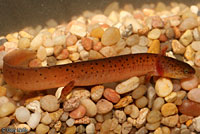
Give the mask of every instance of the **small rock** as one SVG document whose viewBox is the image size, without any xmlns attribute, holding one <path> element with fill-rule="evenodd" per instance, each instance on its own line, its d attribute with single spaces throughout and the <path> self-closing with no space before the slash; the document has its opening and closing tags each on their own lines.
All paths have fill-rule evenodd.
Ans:
<svg viewBox="0 0 200 134">
<path fill-rule="evenodd" d="M 58 102 L 57 98 L 55 96 L 51 95 L 47 95 L 43 97 L 40 99 L 40 101 L 41 107 L 45 110 L 49 112 L 53 112 L 59 109 L 60 105 Z"/>
<path fill-rule="evenodd" d="M 84 50 L 83 49 L 80 53 L 80 57 L 83 61 L 87 61 L 89 57 L 89 52 L 88 52 Z"/>
<path fill-rule="evenodd" d="M 83 125 L 79 125 L 76 129 L 76 132 L 79 134 L 81 134 L 85 132 L 86 130 L 84 126 Z"/>
<path fill-rule="evenodd" d="M 160 17 L 158 16 L 153 16 L 152 19 L 152 26 L 155 28 L 161 28 L 165 25 L 164 24 Z"/>
<path fill-rule="evenodd" d="M 76 61 L 80 58 L 80 54 L 76 52 L 77 53 L 73 53 L 69 55 L 69 57 L 72 61 Z"/>
<path fill-rule="evenodd" d="M 84 49 L 88 51 L 89 50 L 92 48 L 93 42 L 91 39 L 84 37 L 86 38 L 83 38 L 81 39 L 83 47 L 84 47 Z"/>
<path fill-rule="evenodd" d="M 102 97 L 104 90 L 104 86 L 98 85 L 100 86 L 96 86 L 91 89 L 91 96 L 92 100 L 97 101 Z"/>
<path fill-rule="evenodd" d="M 139 42 L 138 45 L 143 46 L 147 46 L 149 42 L 148 38 L 145 36 L 140 36 Z"/>
<path fill-rule="evenodd" d="M 52 122 L 57 122 L 60 118 L 63 113 L 63 109 L 60 109 L 56 111 L 48 114 L 50 115 L 50 116 L 52 120 Z"/>
<path fill-rule="evenodd" d="M 198 79 L 196 75 L 193 76 L 189 78 L 186 78 L 181 80 L 181 87 L 185 90 L 190 90 L 197 87 L 198 83 Z"/>
<path fill-rule="evenodd" d="M 200 51 L 200 41 L 193 41 L 191 45 L 192 49 L 196 51 Z"/>
<path fill-rule="evenodd" d="M 21 49 L 29 48 L 30 46 L 30 42 L 31 44 L 30 39 L 26 38 L 20 38 L 18 43 L 18 47 Z"/>
<path fill-rule="evenodd" d="M 75 122 L 75 120 L 71 118 L 67 120 L 66 123 L 69 127 L 73 126 Z"/>
<path fill-rule="evenodd" d="M 42 46 L 40 46 L 37 52 L 37 58 L 42 61 L 45 59 L 46 59 L 47 53 L 46 54 L 46 49 Z"/>
<path fill-rule="evenodd" d="M 132 128 L 132 124 L 128 122 L 124 122 L 122 125 L 122 134 L 129 134 L 129 132 L 130 132 Z"/>
<path fill-rule="evenodd" d="M 198 51 L 195 55 L 195 60 L 194 58 L 195 66 L 196 64 L 199 68 L 200 64 L 200 51 Z"/>
<path fill-rule="evenodd" d="M 66 44 L 67 46 L 71 46 L 75 44 L 77 41 L 78 40 L 76 36 L 74 35 L 70 35 L 68 36 L 67 36 L 66 40 Z"/>
<path fill-rule="evenodd" d="M 172 43 L 172 48 L 174 53 L 177 54 L 184 54 L 185 50 L 185 47 L 177 40 L 173 40 Z"/>
<path fill-rule="evenodd" d="M 102 43 L 100 42 L 98 42 L 94 44 L 93 47 L 94 50 L 97 51 L 101 50 L 102 46 Z"/>
<path fill-rule="evenodd" d="M 116 55 L 116 53 L 113 48 L 114 47 L 107 46 L 105 47 L 104 47 L 99 51 L 103 56 L 107 57 L 111 57 Z"/>
<path fill-rule="evenodd" d="M 162 116 L 160 112 L 161 111 L 155 110 L 153 110 L 149 112 L 147 116 L 147 121 L 150 123 L 155 123 L 161 120 Z"/>
<path fill-rule="evenodd" d="M 114 108 L 117 108 L 115 109 L 120 108 L 124 107 L 133 102 L 133 100 L 131 96 L 125 96 L 125 97 L 120 99 L 118 103 L 115 105 L 114 104 Z"/>
<path fill-rule="evenodd" d="M 85 98 L 90 98 L 90 92 L 87 90 L 83 88 L 75 88 L 74 90 L 73 88 L 72 94 L 72 98 L 75 97 L 76 97 L 80 99 Z"/>
<path fill-rule="evenodd" d="M 71 112 L 70 112 L 69 116 L 74 119 L 78 119 L 83 117 L 86 113 L 86 108 L 84 106 L 80 105 L 79 106 L 79 107 Z"/>
<path fill-rule="evenodd" d="M 139 117 L 137 118 L 136 123 L 136 128 L 140 128 L 146 121 L 147 115 L 149 113 L 149 109 L 147 108 L 142 108 L 140 111 Z"/>
<path fill-rule="evenodd" d="M 97 109 L 97 112 L 100 114 L 105 114 L 111 111 L 113 107 L 113 104 L 110 102 L 104 99 L 102 99 L 98 101 L 96 105 Z"/>
<path fill-rule="evenodd" d="M 126 121 L 126 115 L 123 111 L 119 110 L 116 110 L 114 113 L 115 117 L 117 118 L 119 123 L 122 123 Z"/>
<path fill-rule="evenodd" d="M 197 117 L 193 119 L 193 123 L 194 129 L 198 132 L 200 132 L 200 116 Z"/>
<path fill-rule="evenodd" d="M 70 126 L 72 127 L 67 127 L 65 133 L 66 134 L 75 134 L 76 132 L 76 126 Z"/>
<path fill-rule="evenodd" d="M 81 103 L 86 109 L 87 110 L 86 115 L 89 115 L 87 116 L 92 117 L 96 115 L 97 111 L 97 107 L 94 103 L 94 102 L 89 99 L 83 98 L 82 100 L 81 98 Z"/>
<path fill-rule="evenodd" d="M 0 86 L 0 96 L 6 96 L 7 89 L 4 87 Z M 3 83 L 3 79 L 2 82 L 1 83 Z M 1 84 L 1 85 L 2 85 L 3 84 Z"/>
<path fill-rule="evenodd" d="M 144 85 L 139 85 L 132 93 L 133 100 L 134 99 L 138 99 L 143 96 L 146 92 L 147 91 L 147 87 Z"/>
<path fill-rule="evenodd" d="M 90 118 L 88 116 L 84 116 L 83 118 L 75 120 L 75 124 L 89 124 L 90 122 Z"/>
<path fill-rule="evenodd" d="M 23 122 L 27 122 L 29 120 L 30 116 L 30 111 L 26 108 L 22 106 L 21 106 L 17 108 L 15 112 L 16 118 L 18 121 Z"/>
<path fill-rule="evenodd" d="M 139 78 L 137 77 L 133 77 L 131 78 L 130 78 L 127 80 L 117 85 L 115 90 L 116 90 L 117 93 L 122 94 L 129 92 L 135 89 L 139 86 Z"/>
<path fill-rule="evenodd" d="M 65 111 L 71 111 L 77 108 L 78 108 L 78 107 L 80 104 L 80 99 L 77 97 L 71 97 L 71 98 L 65 101 L 63 105 L 64 112 Z"/>
<path fill-rule="evenodd" d="M 42 64 L 41 60 L 37 59 L 34 59 L 29 62 L 29 67 L 41 67 L 42 65 Z"/>
<path fill-rule="evenodd" d="M 148 34 L 148 38 L 153 39 L 154 39 L 154 40 L 159 38 L 161 34 L 161 31 L 158 29 L 155 29 L 151 30 Z"/>
<path fill-rule="evenodd" d="M 193 40 L 192 30 L 191 32 L 191 30 L 187 30 L 187 32 L 186 30 L 180 38 L 180 42 L 185 46 L 188 46 Z"/>
<path fill-rule="evenodd" d="M 176 92 L 172 92 L 167 96 L 165 97 L 165 101 L 170 103 L 171 101 L 171 103 L 175 101 L 177 98 L 177 93 Z"/>
<path fill-rule="evenodd" d="M 187 122 L 189 120 L 189 116 L 183 114 L 179 116 L 179 120 L 181 124 Z"/>
<path fill-rule="evenodd" d="M 65 112 L 61 115 L 60 120 L 62 121 L 66 121 L 68 119 L 69 113 L 67 112 Z"/>
<path fill-rule="evenodd" d="M 125 107 L 124 111 L 125 113 L 130 115 L 130 117 L 134 119 L 138 117 L 139 115 L 139 110 L 137 106 L 136 108 L 136 106 L 132 104 L 133 105 L 129 105 Z"/>
<path fill-rule="evenodd" d="M 179 27 L 180 31 L 184 31 L 189 29 L 193 29 L 193 28 L 198 26 L 198 23 L 196 18 L 192 17 L 187 17 L 189 18 L 184 19 L 182 23 L 181 23 Z"/>
<path fill-rule="evenodd" d="M 193 36 L 196 41 L 199 41 L 200 39 L 200 34 L 198 28 L 195 28 L 193 31 Z"/>
<path fill-rule="evenodd" d="M 131 47 L 131 52 L 132 54 L 141 53 L 147 53 L 148 49 L 148 48 L 144 46 L 135 45 Z"/>
<path fill-rule="evenodd" d="M 46 52 L 47 57 L 48 56 L 52 56 L 54 52 L 54 48 L 52 47 L 48 47 L 50 48 L 45 48 Z"/>
<path fill-rule="evenodd" d="M 34 113 L 32 113 L 28 121 L 27 122 L 28 125 L 33 129 L 35 129 L 38 125 L 40 121 L 41 117 L 41 114 L 37 111 Z"/>
<path fill-rule="evenodd" d="M 9 115 L 13 113 L 15 111 L 16 107 L 13 103 L 9 102 L 5 103 L 0 106 L 0 117 L 4 117 Z"/>
<path fill-rule="evenodd" d="M 138 108 L 143 108 L 148 104 L 148 100 L 147 97 L 143 96 L 142 97 L 136 100 L 135 103 Z"/>
<path fill-rule="evenodd" d="M 41 113 L 42 111 L 40 107 L 40 102 L 37 100 L 33 100 L 35 101 L 32 101 L 28 104 L 26 106 L 27 110 L 28 108 L 29 110 L 34 112 L 37 111 Z"/>
<path fill-rule="evenodd" d="M 114 90 L 110 88 L 106 88 L 103 94 L 105 98 L 113 103 L 117 103 L 120 99 L 120 95 Z"/>
<path fill-rule="evenodd" d="M 161 109 L 161 112 L 163 116 L 168 116 L 176 114 L 178 111 L 178 110 L 175 104 L 173 103 L 167 103 L 163 105 Z"/>
<path fill-rule="evenodd" d="M 152 108 L 153 104 L 153 100 L 154 101 L 156 97 L 156 93 L 154 88 L 151 86 L 149 86 L 147 90 L 148 106 L 148 108 Z"/>
<path fill-rule="evenodd" d="M 145 127 L 141 127 L 137 132 L 134 133 L 137 134 L 147 134 L 148 132 L 148 131 Z"/>
<path fill-rule="evenodd" d="M 43 39 L 43 35 L 41 34 L 39 34 L 35 36 L 31 42 L 30 47 L 32 50 L 37 50 L 41 45 L 42 47 Z"/>
<path fill-rule="evenodd" d="M 43 124 L 39 124 L 36 129 L 36 133 L 41 134 L 45 134 L 49 131 L 50 127 Z"/>
<path fill-rule="evenodd" d="M 164 117 L 162 118 L 161 123 L 167 126 L 171 127 L 175 127 L 177 125 L 179 117 L 178 115 L 172 115 L 174 116 Z"/>
<path fill-rule="evenodd" d="M 168 39 L 170 39 L 174 38 L 175 34 L 173 28 L 169 27 L 171 28 L 168 28 L 166 29 L 166 33 L 165 33 Z"/>
<path fill-rule="evenodd" d="M 78 51 L 78 46 L 76 45 L 71 45 L 73 46 L 68 46 L 67 49 L 68 50 L 70 54 L 74 53 Z M 84 50 L 83 48 L 81 51 Z M 79 50 L 79 52 L 80 52 L 80 51 Z"/>
<path fill-rule="evenodd" d="M 51 123 L 52 121 L 52 120 L 48 112 L 44 112 L 42 115 L 41 120 L 42 123 L 47 125 Z"/>
<path fill-rule="evenodd" d="M 98 52 L 93 50 L 90 50 L 89 53 L 89 59 L 93 60 L 96 59 L 102 59 L 104 56 Z"/>
<path fill-rule="evenodd" d="M 138 44 L 139 42 L 139 36 L 136 34 L 129 36 L 126 41 L 126 44 L 129 46 L 133 46 Z"/>
<path fill-rule="evenodd" d="M 10 124 L 11 120 L 9 117 L 4 117 L 0 118 L 0 120 L 1 124 L 0 122 L 0 128 L 4 128 L 8 126 Z"/>
<path fill-rule="evenodd" d="M 119 54 L 120 55 L 126 55 L 131 54 L 131 49 L 128 47 L 126 47 L 120 51 Z"/>
<path fill-rule="evenodd" d="M 189 99 L 195 102 L 200 103 L 200 97 L 199 99 L 200 89 L 199 88 L 195 88 L 191 90 L 190 90 L 187 95 L 188 99 Z"/>
<path fill-rule="evenodd" d="M 161 97 L 164 97 L 168 95 L 172 92 L 173 88 L 173 85 L 170 79 L 164 78 L 159 78 L 156 82 L 155 88 L 156 92 L 157 95 Z"/>
<path fill-rule="evenodd" d="M 72 61 L 68 59 L 64 60 L 60 60 L 56 62 L 56 65 L 62 65 L 72 63 Z"/>
<path fill-rule="evenodd" d="M 157 123 L 146 123 L 146 128 L 149 130 L 155 130 L 160 126 L 160 122 L 155 122 Z"/>
<path fill-rule="evenodd" d="M 159 54 L 160 52 L 160 41 L 158 40 L 153 40 L 150 45 L 149 50 L 148 48 L 148 53 L 152 53 Z"/>
<path fill-rule="evenodd" d="M 92 28 L 91 34 L 90 32 L 91 37 L 99 38 L 103 38 L 102 37 L 104 33 L 104 30 L 100 27 L 98 27 L 93 29 Z"/>
<path fill-rule="evenodd" d="M 75 35 L 80 37 L 84 37 L 86 34 L 86 25 L 85 24 L 80 22 L 77 22 L 73 24 L 72 25 L 70 29 L 70 32 Z"/>
<path fill-rule="evenodd" d="M 86 126 L 86 134 L 94 134 L 95 132 L 95 125 L 92 123 L 90 123 L 90 124 Z"/>
<path fill-rule="evenodd" d="M 120 32 L 117 28 L 111 27 L 109 28 L 103 33 L 101 41 L 103 45 L 107 45 L 106 46 L 115 44 L 116 43 L 120 40 Z"/>
<path fill-rule="evenodd" d="M 58 56 L 56 56 L 56 59 L 62 60 L 68 58 L 69 54 L 68 49 L 65 48 L 65 50 L 64 48 Z"/>
</svg>

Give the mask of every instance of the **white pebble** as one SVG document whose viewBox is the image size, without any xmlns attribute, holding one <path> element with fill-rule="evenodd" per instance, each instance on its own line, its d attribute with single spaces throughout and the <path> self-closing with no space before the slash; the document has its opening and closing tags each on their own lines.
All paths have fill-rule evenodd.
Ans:
<svg viewBox="0 0 200 134">
<path fill-rule="evenodd" d="M 81 23 L 77 24 L 73 24 L 70 29 L 70 32 L 75 35 L 82 37 L 84 37 L 86 34 L 86 28 L 85 24 Z"/>
<path fill-rule="evenodd" d="M 42 111 L 40 107 L 40 102 L 36 100 L 33 100 L 35 101 L 28 103 L 30 104 L 25 105 L 27 106 L 25 107 L 31 111 L 36 112 L 37 111 L 41 113 Z"/>
<path fill-rule="evenodd" d="M 117 85 L 115 90 L 116 90 L 117 93 L 122 94 L 129 92 L 135 89 L 139 86 L 139 78 L 137 77 L 133 77 Z"/>
<path fill-rule="evenodd" d="M 37 58 L 41 60 L 42 62 L 46 57 L 47 55 L 46 50 L 43 46 L 40 46 L 37 52 Z"/>
<path fill-rule="evenodd" d="M 69 127 L 74 125 L 75 121 L 75 120 L 71 118 L 67 120 L 66 123 Z"/>
<path fill-rule="evenodd" d="M 53 39 L 54 45 L 59 45 L 57 46 L 61 45 L 65 45 L 66 43 L 66 36 L 64 35 L 60 35 L 62 36 L 58 36 Z"/>
<path fill-rule="evenodd" d="M 164 78 L 160 78 L 156 81 L 155 88 L 156 94 L 161 97 L 165 97 L 169 95 L 172 91 L 173 89 L 173 85 L 170 79 Z"/>
<path fill-rule="evenodd" d="M 68 45 L 67 50 L 71 53 L 77 52 L 78 48 L 77 45 L 71 45 L 73 46 L 69 46 Z"/>
<path fill-rule="evenodd" d="M 107 47 L 103 47 L 100 51 L 100 53 L 106 57 L 111 57 L 115 55 L 115 52 L 113 48 L 109 46 L 105 46 Z"/>
<path fill-rule="evenodd" d="M 89 56 L 89 52 L 88 52 L 84 50 L 80 52 L 80 58 L 85 61 L 86 60 L 88 60 Z"/>
<path fill-rule="evenodd" d="M 46 49 L 46 55 L 49 56 L 53 55 L 54 51 L 54 48 L 53 47 L 44 48 Z"/>
<path fill-rule="evenodd" d="M 66 60 L 60 60 L 56 62 L 56 65 L 60 65 L 72 63 L 72 61 L 68 59 L 64 59 Z"/>
<path fill-rule="evenodd" d="M 16 118 L 19 122 L 27 122 L 29 120 L 30 116 L 30 111 L 26 108 L 22 106 L 21 106 L 17 108 L 15 112 Z"/>
<path fill-rule="evenodd" d="M 193 125 L 194 129 L 198 132 L 200 132 L 200 116 L 199 116 L 193 119 Z"/>
<path fill-rule="evenodd" d="M 44 46 L 47 47 L 53 47 L 54 45 L 54 41 L 53 43 L 52 39 L 48 38 L 46 38 L 43 43 Z"/>
<path fill-rule="evenodd" d="M 42 45 L 43 41 L 43 35 L 42 34 L 38 34 L 31 42 L 30 47 L 32 50 L 36 50 Z"/>
<path fill-rule="evenodd" d="M 71 54 L 70 53 L 69 58 L 73 61 L 77 61 L 79 59 L 80 55 L 80 54 L 76 52 Z"/>
<path fill-rule="evenodd" d="M 86 126 L 86 134 L 94 134 L 95 132 L 95 127 L 93 123 L 90 123 L 90 124 Z"/>
<path fill-rule="evenodd" d="M 37 111 L 34 113 L 32 113 L 28 121 L 27 122 L 28 125 L 33 129 L 35 129 L 39 123 L 41 118 L 41 114 Z"/>
<path fill-rule="evenodd" d="M 191 12 L 193 12 L 195 14 L 199 13 L 198 12 L 198 7 L 194 5 L 193 4 L 190 8 Z"/>
</svg>

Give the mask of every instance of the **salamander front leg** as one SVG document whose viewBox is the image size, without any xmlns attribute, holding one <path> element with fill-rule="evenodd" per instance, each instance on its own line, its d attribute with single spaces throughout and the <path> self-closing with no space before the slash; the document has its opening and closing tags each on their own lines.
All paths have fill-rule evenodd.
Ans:
<svg viewBox="0 0 200 134">
<path fill-rule="evenodd" d="M 59 102 L 61 102 L 65 101 L 67 95 L 71 92 L 74 87 L 75 81 L 72 81 L 68 83 L 62 90 L 61 96 L 59 100 Z"/>
</svg>

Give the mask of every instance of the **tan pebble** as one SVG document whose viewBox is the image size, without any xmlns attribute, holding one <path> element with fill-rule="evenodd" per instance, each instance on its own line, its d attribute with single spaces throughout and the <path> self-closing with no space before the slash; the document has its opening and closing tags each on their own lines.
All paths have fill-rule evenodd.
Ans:
<svg viewBox="0 0 200 134">
<path fill-rule="evenodd" d="M 100 53 L 96 51 L 92 50 L 90 50 L 89 53 L 89 59 L 92 60 L 97 59 L 101 59 L 105 57 Z"/>
<path fill-rule="evenodd" d="M 198 24 L 197 19 L 191 16 L 192 17 L 189 17 L 183 20 L 184 21 L 180 24 L 179 29 L 182 31 L 184 31 L 188 29 L 192 29 L 197 26 L 198 26 Z"/>
<path fill-rule="evenodd" d="M 34 101 L 39 101 L 43 96 L 41 94 L 40 96 L 32 97 L 25 100 L 25 105 L 26 105 Z"/>
<path fill-rule="evenodd" d="M 192 60 L 193 61 L 194 60 L 195 52 L 192 48 L 190 44 L 189 46 L 186 47 L 186 52 L 185 50 L 184 57 L 188 60 Z"/>
<path fill-rule="evenodd" d="M 136 100 L 135 103 L 138 108 L 143 108 L 148 104 L 148 100 L 147 97 L 143 96 L 142 97 Z"/>
<path fill-rule="evenodd" d="M 155 110 L 153 110 L 149 112 L 147 116 L 147 121 L 150 123 L 155 123 L 161 120 L 162 116 L 160 112 L 161 111 Z"/>
<path fill-rule="evenodd" d="M 102 123 L 100 131 L 100 133 L 106 133 L 110 132 L 111 124 L 112 124 L 112 120 L 111 119 L 107 119 L 109 120 L 106 120 Z"/>
<path fill-rule="evenodd" d="M 111 57 L 116 55 L 116 53 L 113 48 L 114 47 L 107 46 L 100 49 L 102 50 L 98 51 L 104 56 L 107 57 Z"/>
<path fill-rule="evenodd" d="M 18 43 L 18 47 L 21 49 L 29 48 L 30 46 L 30 39 L 26 38 L 20 38 Z"/>
<path fill-rule="evenodd" d="M 56 97 L 52 95 L 47 95 L 43 97 L 40 99 L 40 101 L 41 107 L 45 110 L 49 112 L 53 112 L 58 110 L 60 106 L 60 105 Z"/>
<path fill-rule="evenodd" d="M 18 39 L 12 34 L 8 34 L 7 36 L 6 34 L 6 39 L 10 42 L 14 42 L 18 43 Z"/>
<path fill-rule="evenodd" d="M 30 47 L 31 49 L 36 50 L 42 45 L 43 41 L 43 35 L 41 34 L 39 34 L 35 36 L 31 42 Z"/>
<path fill-rule="evenodd" d="M 110 88 L 106 88 L 103 94 L 105 98 L 113 103 L 117 103 L 120 99 L 120 95 L 114 90 Z"/>
<path fill-rule="evenodd" d="M 89 91 L 83 88 L 76 88 L 74 89 L 73 89 L 71 98 L 72 97 L 78 97 L 79 99 L 86 98 L 90 98 L 91 95 Z"/>
<path fill-rule="evenodd" d="M 152 53 L 159 54 L 160 52 L 160 41 L 158 40 L 153 40 L 151 44 L 150 45 L 149 50 L 148 48 L 148 53 Z"/>
<path fill-rule="evenodd" d="M 163 134 L 162 130 L 159 126 L 154 132 L 154 134 Z"/>
<path fill-rule="evenodd" d="M 56 65 L 60 65 L 72 63 L 72 61 L 68 59 L 64 59 L 66 60 L 58 60 L 56 63 Z"/>
<path fill-rule="evenodd" d="M 184 54 L 185 50 L 185 47 L 177 40 L 173 40 L 172 43 L 172 48 L 174 53 L 177 54 Z"/>
<path fill-rule="evenodd" d="M 80 99 L 77 97 L 72 97 L 68 99 L 64 102 L 63 106 L 63 110 L 66 111 L 71 111 L 77 108 L 78 108 L 78 107 L 80 104 Z"/>
<path fill-rule="evenodd" d="M 9 102 L 5 103 L 0 106 L 0 117 L 4 117 L 9 115 L 13 113 L 15 111 L 16 107 L 13 103 Z"/>
<path fill-rule="evenodd" d="M 175 38 L 178 39 L 181 37 L 181 33 L 179 29 L 180 28 L 174 27 L 173 28 L 175 34 Z"/>
<path fill-rule="evenodd" d="M 80 37 L 84 37 L 86 34 L 86 25 L 85 24 L 80 22 L 77 22 L 73 24 L 72 25 L 70 29 L 70 32 L 75 35 Z"/>
<path fill-rule="evenodd" d="M 181 80 L 181 87 L 185 90 L 190 90 L 197 87 L 198 85 L 198 79 L 196 75 L 193 76 L 189 78 L 186 78 Z"/>
<path fill-rule="evenodd" d="M 59 120 L 64 111 L 62 110 L 64 109 L 60 109 L 56 111 L 48 114 L 50 115 L 50 116 L 53 122 L 55 122 Z"/>
<path fill-rule="evenodd" d="M 51 123 L 52 121 L 52 120 L 48 112 L 43 112 L 45 113 L 42 113 L 41 121 L 42 123 L 47 125 Z"/>
<path fill-rule="evenodd" d="M 61 53 L 55 58 L 61 60 L 68 58 L 69 54 L 68 49 L 63 49 Z"/>
<path fill-rule="evenodd" d="M 46 59 L 47 53 L 46 54 L 46 49 L 44 47 L 40 46 L 37 52 L 37 58 L 42 61 L 45 59 Z"/>
<path fill-rule="evenodd" d="M 100 42 L 98 42 L 93 45 L 93 49 L 96 51 L 99 51 L 102 47 L 102 43 Z"/>
<path fill-rule="evenodd" d="M 47 56 L 51 56 L 52 56 L 54 52 L 54 48 L 53 47 L 44 48 L 46 49 L 46 52 Z M 48 58 L 50 57 L 46 57 Z"/>
<path fill-rule="evenodd" d="M 153 16 L 152 19 L 152 26 L 155 28 L 161 28 L 165 25 L 164 24 L 162 20 L 159 16 Z"/>
<path fill-rule="evenodd" d="M 81 98 L 81 103 L 86 109 L 87 110 L 86 115 L 90 117 L 92 117 L 96 115 L 98 111 L 97 112 L 97 107 L 94 102 L 89 99 L 87 99 L 83 98 L 82 100 Z"/>
<path fill-rule="evenodd" d="M 54 49 L 54 55 L 57 56 L 62 52 L 63 48 L 62 46 L 55 46 Z"/>
<path fill-rule="evenodd" d="M 119 54 L 120 55 L 126 55 L 131 54 L 131 49 L 128 47 L 126 47 L 120 51 Z"/>
<path fill-rule="evenodd" d="M 158 98 L 157 97 L 153 103 L 153 108 L 151 109 L 156 110 L 160 110 L 162 106 L 165 102 L 163 98 L 159 97 Z"/>
<path fill-rule="evenodd" d="M 83 61 L 87 61 L 89 57 L 89 52 L 84 50 L 83 49 L 80 53 L 80 57 Z"/>
<path fill-rule="evenodd" d="M 159 38 L 161 34 L 161 31 L 158 29 L 155 29 L 151 30 L 148 34 L 148 38 L 153 39 L 154 39 L 154 40 Z"/>
<path fill-rule="evenodd" d="M 160 122 L 155 122 L 157 123 L 146 123 L 145 127 L 149 130 L 155 130 L 160 126 Z"/>
<path fill-rule="evenodd" d="M 4 87 L 0 86 L 0 96 L 6 96 L 6 92 L 8 90 Z"/>
<path fill-rule="evenodd" d="M 98 85 L 100 86 L 96 86 L 91 89 L 91 96 L 92 100 L 97 101 L 102 97 L 104 90 L 104 86 Z"/>
<path fill-rule="evenodd" d="M 69 57 L 72 61 L 76 61 L 80 58 L 80 54 L 76 52 L 77 53 L 70 54 Z"/>
<path fill-rule="evenodd" d="M 119 110 L 116 110 L 114 113 L 114 115 L 117 119 L 119 123 L 122 123 L 126 121 L 126 115 L 123 111 Z"/>
<path fill-rule="evenodd" d="M 120 38 L 120 33 L 119 29 L 112 27 L 109 28 L 103 33 L 101 42 L 103 42 L 101 43 L 107 46 L 108 45 L 112 45 L 118 42 Z"/>
<path fill-rule="evenodd" d="M 63 134 L 75 134 L 76 132 L 76 126 L 70 126 L 72 127 L 67 127 L 65 133 Z"/>
<path fill-rule="evenodd" d="M 191 90 L 190 90 L 187 95 L 188 99 L 189 99 L 195 102 L 200 103 L 200 97 L 199 96 L 200 92 L 200 88 L 195 88 Z"/>
<path fill-rule="evenodd" d="M 120 108 L 124 107 L 133 102 L 133 100 L 131 96 L 127 96 L 125 97 L 120 99 L 118 103 L 115 105 L 114 104 L 114 108 Z"/>
<path fill-rule="evenodd" d="M 101 38 L 104 32 L 104 30 L 100 27 L 99 27 L 92 29 L 92 30 L 90 34 L 91 36 L 97 38 Z"/>
<path fill-rule="evenodd" d="M 129 46 L 133 46 L 138 44 L 139 42 L 139 36 L 136 34 L 129 36 L 126 41 L 126 44 Z"/>
<path fill-rule="evenodd" d="M 18 43 L 14 42 L 6 42 L 4 43 L 5 51 L 6 52 L 11 52 L 13 50 L 18 48 Z"/>
<path fill-rule="evenodd" d="M 4 118 L 0 118 L 0 123 L 1 121 L 0 126 L 0 128 L 4 128 L 8 126 L 10 124 L 11 120 L 9 117 L 2 117 Z"/>
<path fill-rule="evenodd" d="M 195 52 L 195 57 L 194 61 L 195 65 L 198 65 L 196 66 L 200 67 L 200 52 L 199 50 L 196 54 Z"/>
<path fill-rule="evenodd" d="M 146 121 L 147 114 L 149 113 L 149 109 L 147 108 L 142 108 L 140 111 L 139 116 L 136 121 L 136 128 L 140 128 L 143 124 L 144 126 L 144 124 Z"/>
<path fill-rule="evenodd" d="M 139 78 L 137 77 L 134 77 L 130 78 L 127 80 L 117 85 L 115 90 L 116 90 L 117 93 L 122 94 L 127 93 L 134 90 L 135 89 L 139 86 Z"/>
<path fill-rule="evenodd" d="M 179 120 L 181 124 L 187 122 L 189 120 L 189 116 L 183 114 L 179 116 Z"/>
<path fill-rule="evenodd" d="M 168 103 L 164 104 L 161 108 L 161 112 L 163 116 L 168 116 L 176 114 L 178 111 L 178 110 L 175 104 L 171 103 Z"/>
<path fill-rule="evenodd" d="M 191 32 L 191 30 L 187 30 L 187 32 L 186 30 L 180 38 L 180 42 L 185 46 L 188 46 L 193 40 L 192 30 Z"/>
<path fill-rule="evenodd" d="M 170 93 L 169 95 L 165 97 L 165 101 L 168 102 L 174 102 L 177 98 L 177 93 L 175 92 Z"/>
<path fill-rule="evenodd" d="M 156 92 L 157 95 L 161 97 L 164 97 L 168 95 L 172 92 L 173 88 L 173 85 L 170 79 L 164 78 L 159 78 L 156 82 L 155 88 Z"/>
<path fill-rule="evenodd" d="M 200 51 L 200 45 L 199 47 L 200 41 L 193 41 L 191 44 L 192 49 L 196 51 Z"/>
<path fill-rule="evenodd" d="M 113 107 L 113 104 L 110 102 L 104 99 L 102 99 L 98 101 L 96 105 L 97 109 L 97 113 L 100 114 L 105 114 L 111 111 Z"/>
<path fill-rule="evenodd" d="M 60 130 L 62 126 L 62 125 L 61 121 L 57 121 L 55 125 L 54 123 L 54 127 L 56 131 L 60 131 Z"/>
<path fill-rule="evenodd" d="M 174 116 L 164 117 L 162 118 L 161 123 L 167 126 L 171 127 L 175 127 L 177 125 L 179 117 L 178 115 L 172 115 Z"/>
<path fill-rule="evenodd" d="M 71 46 L 75 44 L 77 41 L 78 40 L 76 36 L 74 35 L 70 35 L 68 36 L 67 36 L 66 40 L 66 44 L 67 46 Z"/>
<path fill-rule="evenodd" d="M 171 134 L 170 128 L 165 126 L 163 127 L 162 128 L 162 132 L 165 134 Z"/>
<path fill-rule="evenodd" d="M 85 37 L 81 39 L 82 44 L 85 50 L 87 50 L 87 51 L 91 49 L 93 45 L 93 41 L 89 38 Z"/>
<path fill-rule="evenodd" d="M 132 128 L 132 124 L 128 122 L 124 122 L 122 125 L 122 134 L 126 134 L 130 133 L 130 132 Z"/>
<path fill-rule="evenodd" d="M 147 87 L 144 85 L 139 85 L 132 93 L 133 100 L 134 99 L 138 99 L 143 96 L 146 92 L 147 91 Z"/>
<path fill-rule="evenodd" d="M 34 37 L 32 35 L 24 31 L 20 31 L 19 34 L 22 38 L 26 38 L 31 39 Z"/>
<path fill-rule="evenodd" d="M 74 119 L 78 119 L 83 117 L 86 113 L 86 110 L 84 106 L 80 105 L 79 106 L 79 107 L 71 112 L 70 112 L 69 116 Z"/>
</svg>

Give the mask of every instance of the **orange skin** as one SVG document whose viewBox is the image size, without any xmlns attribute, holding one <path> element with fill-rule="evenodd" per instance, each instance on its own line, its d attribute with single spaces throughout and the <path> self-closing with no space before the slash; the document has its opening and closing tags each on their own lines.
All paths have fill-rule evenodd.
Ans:
<svg viewBox="0 0 200 134">
<path fill-rule="evenodd" d="M 27 64 L 30 60 L 35 58 L 35 53 L 27 50 L 15 50 L 8 54 L 4 57 L 3 74 L 4 78 L 7 83 L 13 87 L 20 89 L 29 91 L 40 90 L 55 88 L 65 86 L 72 81 L 74 81 L 74 86 L 84 86 L 93 85 L 111 82 L 115 82 L 127 79 L 134 76 L 140 76 L 144 75 L 153 76 L 158 76 L 179 79 L 185 78 L 189 77 L 195 73 L 195 70 L 189 65 L 183 62 L 176 60 L 172 58 L 155 54 L 146 53 L 138 54 L 133 54 L 113 57 L 102 59 L 87 61 L 80 62 L 63 65 L 52 66 L 48 67 L 43 67 L 31 68 L 27 67 Z"/>
</svg>

